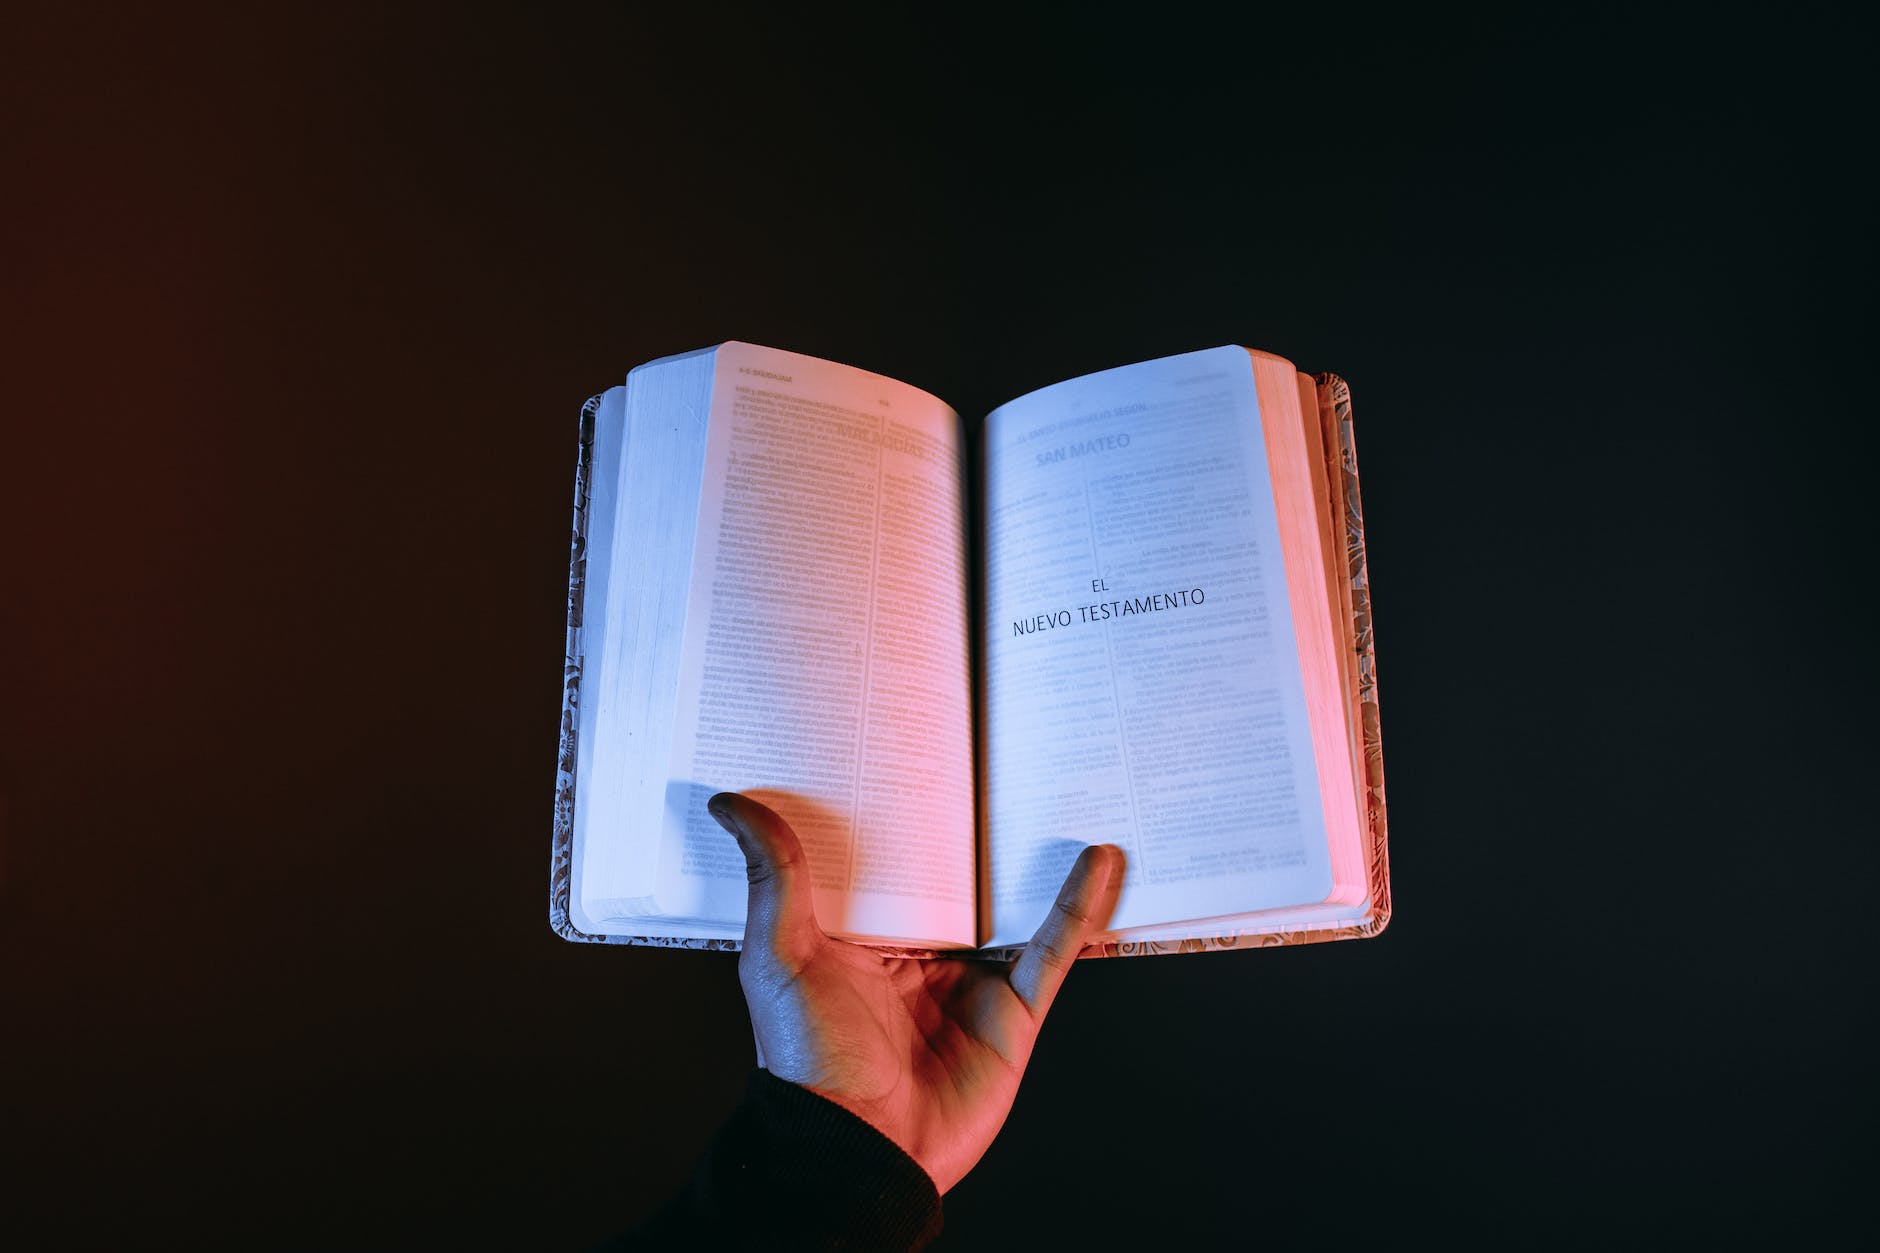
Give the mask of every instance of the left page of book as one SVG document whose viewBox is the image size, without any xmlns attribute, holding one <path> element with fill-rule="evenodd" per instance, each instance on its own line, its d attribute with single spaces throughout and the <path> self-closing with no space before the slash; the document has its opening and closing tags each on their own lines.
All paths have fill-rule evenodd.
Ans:
<svg viewBox="0 0 1880 1253">
<path fill-rule="evenodd" d="M 727 343 L 716 352 L 672 714 L 669 761 L 656 815 L 647 815 L 659 845 L 653 895 L 658 912 L 696 934 L 741 934 L 747 891 L 742 855 L 704 809 L 711 793 L 735 789 L 763 800 L 788 820 L 806 848 L 819 922 L 832 934 L 884 942 L 953 947 L 973 944 L 974 818 L 960 423 L 952 409 L 919 389 L 848 366 L 741 343 Z"/>
</svg>

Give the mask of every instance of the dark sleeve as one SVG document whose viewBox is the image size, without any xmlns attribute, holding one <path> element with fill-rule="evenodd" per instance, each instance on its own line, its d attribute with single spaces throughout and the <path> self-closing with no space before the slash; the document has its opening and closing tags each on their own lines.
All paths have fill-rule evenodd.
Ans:
<svg viewBox="0 0 1880 1253">
<path fill-rule="evenodd" d="M 865 1121 L 823 1097 L 758 1069 L 751 1074 L 743 1103 L 717 1133 L 684 1190 L 663 1209 L 597 1251 L 722 1248 L 748 1249 L 907 1250 L 922 1248 L 939 1234 L 943 1220 L 940 1197 L 930 1176 L 896 1144 Z"/>
</svg>

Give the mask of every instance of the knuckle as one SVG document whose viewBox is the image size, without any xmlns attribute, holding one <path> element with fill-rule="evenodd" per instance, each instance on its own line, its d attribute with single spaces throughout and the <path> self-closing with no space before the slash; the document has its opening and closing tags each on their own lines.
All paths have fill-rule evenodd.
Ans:
<svg viewBox="0 0 1880 1253">
<path fill-rule="evenodd" d="M 1088 922 L 1088 910 L 1079 899 L 1060 896 L 1054 903 L 1053 912 L 1056 916 L 1065 920 L 1075 928 L 1080 928 Z"/>
<path fill-rule="evenodd" d="M 1036 941 L 1040 961 L 1048 968 L 1057 969 L 1068 965 L 1074 956 L 1069 950 L 1062 937 L 1054 935 Z"/>
<path fill-rule="evenodd" d="M 778 963 L 776 955 L 767 943 L 760 942 L 755 944 L 747 943 L 739 958 L 738 969 L 740 985 L 747 992 L 760 991 L 775 978 Z"/>
<path fill-rule="evenodd" d="M 747 856 L 746 863 L 747 884 L 755 886 L 778 882 L 801 862 L 801 856 L 792 850 L 776 853 L 766 851 L 760 855 Z"/>
<path fill-rule="evenodd" d="M 740 984 L 747 992 L 754 991 L 768 993 L 795 980 L 807 963 L 809 954 L 796 954 L 786 950 L 786 945 L 774 936 L 747 942 L 739 955 L 738 970 Z"/>
</svg>

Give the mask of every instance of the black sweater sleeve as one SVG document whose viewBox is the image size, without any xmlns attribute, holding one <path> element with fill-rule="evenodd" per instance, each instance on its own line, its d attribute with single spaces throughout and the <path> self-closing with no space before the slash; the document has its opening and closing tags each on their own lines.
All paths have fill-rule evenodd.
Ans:
<svg viewBox="0 0 1880 1253">
<path fill-rule="evenodd" d="M 717 1133 L 685 1189 L 666 1206 L 638 1226 L 605 1245 L 600 1250 L 715 1249 L 907 1250 L 922 1248 L 940 1233 L 942 1214 L 939 1194 L 927 1173 L 896 1144 L 865 1121 L 823 1097 L 759 1069 L 751 1072 L 744 1101 Z"/>
</svg>

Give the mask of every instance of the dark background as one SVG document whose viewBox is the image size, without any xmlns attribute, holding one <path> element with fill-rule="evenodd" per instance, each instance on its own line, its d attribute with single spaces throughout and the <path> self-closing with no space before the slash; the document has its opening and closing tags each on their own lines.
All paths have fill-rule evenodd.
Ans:
<svg viewBox="0 0 1880 1253">
<path fill-rule="evenodd" d="M 1629 6 L 1561 6 L 1541 17 L 1197 16 L 1166 6 L 1049 15 L 651 18 L 592 4 L 508 14 L 456 5 L 128 13 L 35 4 L 7 18 L 4 87 L 6 411 L 0 453 L 0 1145 L 0 1243 L 579 1248 L 663 1201 L 737 1096 L 753 1054 L 730 958 L 568 945 L 545 922 L 576 409 L 638 362 L 735 337 L 840 359 L 934 390 L 969 415 L 1058 378 L 1231 341 L 1350 379 L 1364 476 L 1391 814 L 1395 922 L 1375 942 L 1079 966 L 1052 1016 L 1005 1134 L 948 1201 L 948 1248 L 1209 1246 L 1236 1243 L 1795 1237 L 1851 1217 L 1874 1117 L 1870 766 L 1865 474 L 1872 461 L 1870 29 L 1797 8 L 1640 19 Z"/>
</svg>

